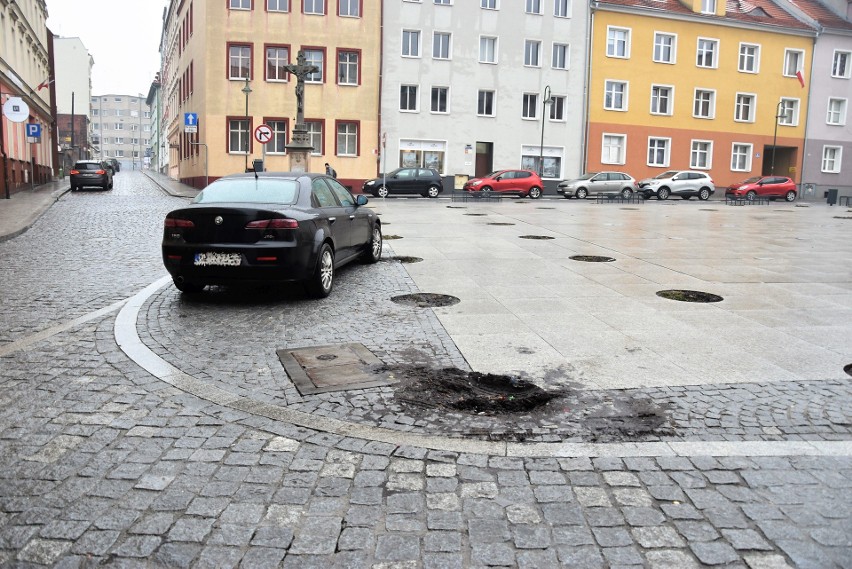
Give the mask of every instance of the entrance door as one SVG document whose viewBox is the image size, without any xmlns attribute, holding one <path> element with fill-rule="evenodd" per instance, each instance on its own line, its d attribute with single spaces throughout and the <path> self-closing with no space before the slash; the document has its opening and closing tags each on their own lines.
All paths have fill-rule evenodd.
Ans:
<svg viewBox="0 0 852 569">
<path fill-rule="evenodd" d="M 493 171 L 493 143 L 489 142 L 477 142 L 476 146 L 475 177 L 482 177 Z"/>
<path fill-rule="evenodd" d="M 795 168 L 797 161 L 797 147 L 788 147 L 764 145 L 764 156 L 761 175 L 766 176 L 773 175 L 784 176 L 788 176 L 795 179 Z"/>
</svg>

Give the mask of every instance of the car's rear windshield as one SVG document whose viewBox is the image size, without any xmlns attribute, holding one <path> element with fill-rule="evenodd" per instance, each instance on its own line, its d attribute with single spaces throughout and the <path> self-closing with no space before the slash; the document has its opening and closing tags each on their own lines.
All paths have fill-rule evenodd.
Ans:
<svg viewBox="0 0 852 569">
<path fill-rule="evenodd" d="M 234 202 L 294 204 L 298 195 L 298 182 L 294 180 L 245 178 L 241 179 L 219 180 L 210 185 L 197 195 L 193 203 L 213 203 Z"/>
<path fill-rule="evenodd" d="M 99 170 L 103 168 L 102 164 L 97 163 L 85 162 L 76 163 L 74 168 L 78 170 Z"/>
</svg>

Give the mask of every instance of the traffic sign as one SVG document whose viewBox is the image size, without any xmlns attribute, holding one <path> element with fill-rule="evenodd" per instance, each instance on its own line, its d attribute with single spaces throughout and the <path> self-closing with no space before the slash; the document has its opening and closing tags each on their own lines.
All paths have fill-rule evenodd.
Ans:
<svg viewBox="0 0 852 569">
<path fill-rule="evenodd" d="M 184 113 L 184 133 L 197 133 L 198 117 L 197 113 Z"/>
<path fill-rule="evenodd" d="M 272 131 L 271 127 L 266 124 L 259 124 L 254 131 L 254 136 L 257 141 L 262 144 L 265 144 L 271 141 L 272 135 Z"/>
<path fill-rule="evenodd" d="M 26 126 L 26 137 L 39 138 L 41 137 L 41 125 L 38 123 L 28 123 Z"/>
</svg>

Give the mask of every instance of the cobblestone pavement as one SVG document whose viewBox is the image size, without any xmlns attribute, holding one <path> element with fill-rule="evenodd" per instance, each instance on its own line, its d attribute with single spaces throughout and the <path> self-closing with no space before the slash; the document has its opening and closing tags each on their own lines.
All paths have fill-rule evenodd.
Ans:
<svg viewBox="0 0 852 569">
<path fill-rule="evenodd" d="M 153 291 L 141 307 L 136 330 L 143 344 L 172 366 L 207 385 L 261 403 L 393 432 L 477 439 L 590 442 L 595 440 L 695 442 L 722 441 L 732 446 L 719 453 L 662 456 L 595 444 L 589 456 L 505 456 L 382 442 L 294 425 L 177 389 L 131 360 L 116 344 L 116 313 L 121 303 L 164 275 L 158 247 L 162 215 L 186 201 L 168 196 L 140 173 L 121 173 L 112 192 L 67 193 L 28 232 L 0 244 L 4 273 L 0 330 L 0 565 L 14 567 L 320 567 L 440 568 L 447 567 L 852 567 L 852 453 L 845 450 L 784 456 L 769 446 L 738 446 L 760 441 L 850 442 L 849 383 L 842 380 L 767 382 L 594 391 L 579 389 L 570 369 L 555 370 L 547 386 L 569 391 L 540 412 L 506 418 L 467 415 L 406 406 L 395 399 L 393 386 L 304 397 L 292 386 L 275 354 L 275 349 L 359 341 L 395 370 L 420 366 L 470 368 L 432 310 L 405 308 L 389 301 L 390 296 L 418 291 L 403 264 L 391 261 L 341 270 L 333 296 L 323 301 L 306 300 L 293 291 L 261 291 L 248 296 L 219 291 L 195 299 L 182 297 L 170 285 Z M 631 404 L 650 406 L 664 415 L 666 429 L 642 434 L 602 429 Z M 387 233 L 405 222 L 389 216 Z"/>
</svg>

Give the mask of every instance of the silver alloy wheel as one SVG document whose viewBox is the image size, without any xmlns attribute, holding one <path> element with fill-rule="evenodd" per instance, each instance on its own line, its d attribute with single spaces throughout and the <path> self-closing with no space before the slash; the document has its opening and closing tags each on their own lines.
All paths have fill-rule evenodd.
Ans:
<svg viewBox="0 0 852 569">
<path fill-rule="evenodd" d="M 577 199 L 584 199 L 588 196 L 588 191 L 584 188 L 580 188 L 576 191 L 575 195 Z"/>
<path fill-rule="evenodd" d="M 621 193 L 621 197 L 624 199 L 629 199 L 632 195 L 633 192 L 628 188 L 624 188 Z"/>
<path fill-rule="evenodd" d="M 785 198 L 786 202 L 791 202 L 795 201 L 796 197 L 796 192 L 791 190 L 786 193 Z"/>
<path fill-rule="evenodd" d="M 440 192 L 438 187 L 434 186 L 430 186 L 427 190 L 427 193 L 428 197 L 433 198 L 437 198 Z"/>
<path fill-rule="evenodd" d="M 483 186 L 480 191 L 483 192 L 491 192 L 492 190 L 493 189 L 489 186 Z"/>
<path fill-rule="evenodd" d="M 756 196 L 756 192 L 753 190 L 751 190 L 747 192 L 746 196 L 745 196 L 748 201 L 754 201 L 754 200 Z"/>
<path fill-rule="evenodd" d="M 323 291 L 326 292 L 330 291 L 332 287 L 334 274 L 333 259 L 333 255 L 330 248 L 325 248 L 322 252 L 319 269 L 320 271 L 320 281 Z"/>
<path fill-rule="evenodd" d="M 387 197 L 388 193 L 388 189 L 384 186 L 379 186 L 379 188 L 377 188 L 377 192 L 378 197 L 383 197 L 381 198 Z"/>
<path fill-rule="evenodd" d="M 657 199 L 660 200 L 665 200 L 669 198 L 670 192 L 668 188 L 664 187 L 658 190 L 657 195 Z"/>
<path fill-rule="evenodd" d="M 699 192 L 699 199 L 705 201 L 709 199 L 710 195 L 710 191 L 706 188 L 702 188 Z"/>
<path fill-rule="evenodd" d="M 381 257 L 382 249 L 382 236 L 380 227 L 376 225 L 373 230 L 373 234 L 371 242 L 371 246 L 372 254 L 373 258 L 377 260 Z"/>
<path fill-rule="evenodd" d="M 541 189 L 535 186 L 530 189 L 528 196 L 532 199 L 538 199 L 541 195 Z"/>
</svg>

